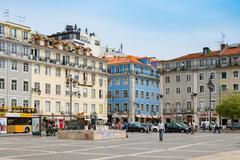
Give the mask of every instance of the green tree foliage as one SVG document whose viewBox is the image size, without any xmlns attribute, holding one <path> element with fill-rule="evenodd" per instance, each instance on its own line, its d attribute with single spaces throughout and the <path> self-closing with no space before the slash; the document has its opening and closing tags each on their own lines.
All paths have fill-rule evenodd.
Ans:
<svg viewBox="0 0 240 160">
<path fill-rule="evenodd" d="M 240 94 L 235 94 L 228 96 L 224 98 L 223 99 L 221 103 L 222 104 L 217 105 L 217 110 L 216 108 L 217 113 L 224 117 L 228 118 L 233 120 L 234 119 L 240 118 Z"/>
</svg>

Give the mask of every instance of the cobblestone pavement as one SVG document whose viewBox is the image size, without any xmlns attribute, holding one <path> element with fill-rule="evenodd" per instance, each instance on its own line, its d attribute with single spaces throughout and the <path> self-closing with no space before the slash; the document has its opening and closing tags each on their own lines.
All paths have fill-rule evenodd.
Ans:
<svg viewBox="0 0 240 160">
<path fill-rule="evenodd" d="M 173 160 L 202 159 L 200 160 L 223 158 L 224 160 L 229 159 L 240 159 L 240 133 L 225 133 L 221 134 L 203 133 L 198 133 L 193 135 L 181 134 L 165 134 L 165 138 L 163 142 L 158 142 L 158 133 L 152 133 L 148 134 L 144 133 L 129 133 L 129 139 L 121 140 L 116 139 L 112 140 L 91 141 L 69 140 L 60 140 L 55 137 L 33 137 L 28 135 L 24 136 L 0 136 L 0 160 L 78 160 L 106 160 L 110 159 L 119 160 L 125 160 L 129 159 L 134 160 L 162 160 L 166 159 Z"/>
</svg>

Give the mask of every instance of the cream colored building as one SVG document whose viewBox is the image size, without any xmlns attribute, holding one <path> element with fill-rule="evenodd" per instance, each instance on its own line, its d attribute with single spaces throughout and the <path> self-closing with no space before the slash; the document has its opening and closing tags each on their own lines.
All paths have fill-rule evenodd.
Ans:
<svg viewBox="0 0 240 160">
<path fill-rule="evenodd" d="M 65 41 L 55 40 L 39 33 L 31 33 L 31 29 L 28 27 L 8 22 L 1 22 L 0 25 L 0 77 L 0 95 L 1 105 L 11 105 L 11 104 L 19 106 L 26 105 L 35 107 L 40 115 L 47 116 L 63 117 L 68 117 L 70 113 L 70 88 L 66 83 L 66 78 L 71 75 L 75 82 L 72 89 L 73 93 L 72 100 L 72 113 L 75 114 L 84 112 L 85 115 L 97 114 L 98 119 L 107 119 L 107 77 L 108 77 L 106 64 L 105 60 L 92 56 L 93 54 L 90 49 L 66 40 Z M 14 67 L 17 65 L 18 71 L 13 71 L 7 68 Z M 28 66 L 28 72 L 24 71 L 27 64 Z M 11 90 L 12 86 L 17 89 L 12 92 Z M 14 83 L 10 85 L 12 78 Z M 12 65 L 12 61 L 17 62 Z M 13 98 L 14 102 L 11 102 Z"/>
<path fill-rule="evenodd" d="M 226 124 L 227 120 L 219 116 L 216 112 L 216 105 L 221 102 L 221 99 L 225 96 L 239 91 L 240 79 L 239 73 L 240 57 L 240 47 L 239 43 L 234 45 L 221 45 L 222 50 L 214 51 L 210 51 L 209 48 L 205 47 L 202 52 L 189 54 L 170 60 L 161 62 L 161 97 L 162 95 L 161 106 L 163 109 L 164 119 L 167 121 L 190 121 L 195 120 L 196 124 L 200 125 L 202 121 L 208 121 L 210 117 L 210 107 L 211 109 L 211 120 L 215 120 L 221 124 Z M 211 108 L 210 106 L 209 89 L 207 85 L 210 78 L 214 87 L 211 93 Z"/>
</svg>

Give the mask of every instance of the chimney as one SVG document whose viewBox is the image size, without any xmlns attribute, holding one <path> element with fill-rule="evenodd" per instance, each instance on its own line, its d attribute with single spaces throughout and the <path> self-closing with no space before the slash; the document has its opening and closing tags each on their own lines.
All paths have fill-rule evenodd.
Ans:
<svg viewBox="0 0 240 160">
<path fill-rule="evenodd" d="M 210 49 L 208 47 L 204 47 L 203 50 L 203 54 L 209 54 Z"/>
<path fill-rule="evenodd" d="M 220 45 L 221 49 L 222 50 L 228 45 L 223 43 Z"/>
</svg>

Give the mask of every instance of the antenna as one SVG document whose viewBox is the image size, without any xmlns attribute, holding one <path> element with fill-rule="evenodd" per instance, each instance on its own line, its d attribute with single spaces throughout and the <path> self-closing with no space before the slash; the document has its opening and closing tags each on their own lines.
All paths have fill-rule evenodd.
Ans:
<svg viewBox="0 0 240 160">
<path fill-rule="evenodd" d="M 15 15 L 16 19 L 19 23 L 19 24 L 23 24 L 25 20 L 25 16 L 21 16 Z"/>
<path fill-rule="evenodd" d="M 7 19 L 8 22 L 9 20 L 9 9 L 5 9 L 4 8 L 3 17 Z"/>
<path fill-rule="evenodd" d="M 223 44 L 225 43 L 226 34 L 222 32 L 221 33 L 221 38 L 220 43 Z"/>
</svg>

